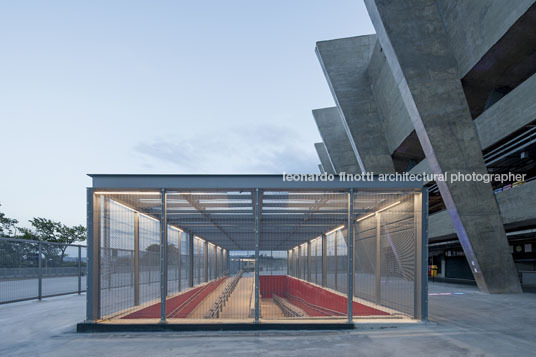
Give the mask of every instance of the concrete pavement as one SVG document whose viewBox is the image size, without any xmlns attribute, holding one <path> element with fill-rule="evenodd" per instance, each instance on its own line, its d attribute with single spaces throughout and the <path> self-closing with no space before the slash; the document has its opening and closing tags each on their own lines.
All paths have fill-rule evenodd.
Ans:
<svg viewBox="0 0 536 357">
<path fill-rule="evenodd" d="M 84 319 L 85 297 L 75 295 L 9 304 L 0 306 L 0 356 L 84 356 L 88 355 L 139 356 L 215 355 L 312 356 L 324 355 L 349 356 L 363 355 L 368 356 L 406 355 L 419 356 L 467 356 L 488 355 L 493 356 L 532 355 L 536 349 L 536 294 L 507 294 L 487 295 L 478 291 L 476 287 L 438 283 L 430 283 L 430 324 L 381 329 L 359 329 L 351 331 L 287 331 L 184 333 L 171 332 L 159 333 L 110 333 L 78 334 L 74 331 L 76 323 Z"/>
</svg>

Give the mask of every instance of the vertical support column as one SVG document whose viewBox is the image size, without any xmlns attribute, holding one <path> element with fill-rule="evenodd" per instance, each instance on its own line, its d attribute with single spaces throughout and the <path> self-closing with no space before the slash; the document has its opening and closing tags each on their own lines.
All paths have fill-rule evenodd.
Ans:
<svg viewBox="0 0 536 357">
<path fill-rule="evenodd" d="M 356 294 L 357 286 L 356 281 L 356 277 L 357 257 L 357 246 L 356 242 L 357 230 L 357 223 L 355 223 L 355 217 L 352 218 L 354 218 L 352 222 L 353 226 L 353 235 L 352 239 L 353 245 L 353 269 L 352 273 L 353 283 L 354 296 L 358 296 Z M 357 311 L 356 314 L 357 316 Z"/>
<path fill-rule="evenodd" d="M 188 236 L 188 283 L 189 287 L 193 287 L 194 285 L 194 245 L 194 239 L 193 234 L 187 232 Z"/>
<path fill-rule="evenodd" d="M 134 214 L 134 305 L 137 306 L 140 304 L 140 287 L 139 254 L 139 212 L 135 211 Z"/>
<path fill-rule="evenodd" d="M 38 246 L 39 251 L 38 262 L 38 299 L 41 300 L 42 298 L 42 243 L 43 242 L 39 241 Z"/>
<path fill-rule="evenodd" d="M 348 304 L 347 311 L 348 319 L 348 323 L 353 323 L 353 266 L 354 268 L 353 260 L 354 262 L 353 255 L 353 232 L 354 224 L 353 225 L 354 218 L 354 192 L 351 188 L 348 197 L 348 211 L 347 236 L 348 234 L 347 243 L 347 255 L 348 265 L 347 269 L 348 273 L 347 277 L 348 287 L 347 296 Z"/>
<path fill-rule="evenodd" d="M 375 301 L 377 304 L 381 304 L 381 213 L 375 213 L 376 221 L 376 249 L 375 270 Z"/>
<path fill-rule="evenodd" d="M 86 193 L 87 231 L 87 261 L 88 267 L 86 303 L 86 317 L 87 321 L 97 321 L 100 317 L 100 229 L 101 211 L 103 203 L 102 196 L 98 197 L 94 197 L 94 189 L 88 188 Z"/>
<path fill-rule="evenodd" d="M 332 234 L 334 234 L 334 270 L 335 268 L 334 275 L 334 289 L 337 290 L 338 284 L 338 256 L 337 258 L 338 251 L 337 247 L 338 243 L 338 232 L 340 231 L 336 231 Z"/>
<path fill-rule="evenodd" d="M 428 199 L 428 192 L 426 188 L 423 188 L 422 193 L 418 193 L 414 194 L 414 222 L 416 237 L 416 244 L 415 251 L 416 257 L 415 261 L 414 304 L 414 318 L 420 320 L 426 320 L 428 313 L 428 297 L 427 264 L 428 259 L 427 236 Z"/>
<path fill-rule="evenodd" d="M 207 282 L 209 281 L 209 259 L 208 255 L 209 255 L 208 245 L 208 241 L 205 240 L 203 245 L 204 253 L 204 281 Z"/>
<path fill-rule="evenodd" d="M 160 264 L 161 262 L 160 271 L 160 288 L 161 300 L 160 323 L 166 323 L 166 307 L 167 285 L 167 209 L 166 190 L 162 188 L 161 193 L 161 205 L 160 228 Z"/>
<path fill-rule="evenodd" d="M 325 287 L 327 286 L 327 238 L 325 234 L 322 234 L 321 238 L 322 246 L 322 286 Z"/>
<path fill-rule="evenodd" d="M 82 275 L 81 260 L 81 246 L 78 246 L 78 295 L 82 294 L 81 293 L 81 279 Z"/>
<path fill-rule="evenodd" d="M 311 282 L 311 241 L 308 241 L 307 244 L 307 273 L 306 280 L 310 282 Z"/>
<path fill-rule="evenodd" d="M 255 191 L 255 284 L 254 288 L 255 298 L 255 305 L 254 322 L 257 323 L 259 322 L 260 311 L 259 298 L 259 256 L 260 234 L 260 210 L 259 201 L 260 197 L 259 190 L 258 187 Z"/>
<path fill-rule="evenodd" d="M 182 253 L 181 253 L 183 248 L 182 241 L 182 235 L 185 233 L 179 230 L 178 235 L 178 284 L 178 289 L 179 293 L 181 291 L 182 269 Z"/>
</svg>

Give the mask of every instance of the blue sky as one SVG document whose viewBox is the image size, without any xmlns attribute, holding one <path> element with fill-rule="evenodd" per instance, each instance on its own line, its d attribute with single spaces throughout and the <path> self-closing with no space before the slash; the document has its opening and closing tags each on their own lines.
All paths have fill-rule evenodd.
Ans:
<svg viewBox="0 0 536 357">
<path fill-rule="evenodd" d="M 123 1 L 0 1 L 0 148 L 2 155 L 0 182 L 0 210 L 27 225 L 26 220 L 36 216 L 60 220 L 69 225 L 85 224 L 85 188 L 91 184 L 87 173 L 246 173 L 317 172 L 317 159 L 313 144 L 320 140 L 310 110 L 335 105 L 314 52 L 315 41 L 373 33 L 373 28 L 362 0 Z"/>
</svg>

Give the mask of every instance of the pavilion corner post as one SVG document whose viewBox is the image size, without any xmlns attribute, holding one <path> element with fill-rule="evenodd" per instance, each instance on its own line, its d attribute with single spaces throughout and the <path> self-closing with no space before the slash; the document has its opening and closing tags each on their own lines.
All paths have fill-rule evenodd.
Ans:
<svg viewBox="0 0 536 357">
<path fill-rule="evenodd" d="M 260 202 L 261 198 L 261 193 L 257 187 L 254 192 L 255 200 L 255 205 L 254 209 L 255 215 L 255 277 L 254 294 L 255 302 L 254 315 L 254 322 L 257 323 L 259 322 L 260 310 L 260 305 L 259 276 L 260 271 L 259 260 L 260 232 L 261 206 Z"/>
<path fill-rule="evenodd" d="M 428 192 L 427 188 L 423 188 L 421 193 L 414 194 L 414 223 L 416 235 L 415 283 L 414 284 L 415 289 L 414 294 L 414 318 L 420 320 L 427 320 L 428 316 L 428 278 L 427 274 L 428 250 L 428 202 Z"/>
<path fill-rule="evenodd" d="M 162 188 L 161 193 L 161 204 L 160 227 L 160 290 L 161 296 L 160 323 L 166 323 L 166 308 L 167 286 L 167 209 L 166 190 Z"/>
<path fill-rule="evenodd" d="M 39 241 L 38 246 L 39 251 L 38 260 L 38 299 L 41 300 L 42 298 L 42 245 L 41 241 Z"/>
<path fill-rule="evenodd" d="M 136 210 L 134 213 L 134 305 L 137 306 L 140 304 L 140 288 L 139 265 L 139 214 Z"/>
<path fill-rule="evenodd" d="M 354 250 L 353 247 L 354 241 L 353 243 L 354 215 L 354 190 L 350 189 L 348 196 L 348 214 L 347 233 L 348 237 L 347 242 L 348 247 L 347 248 L 348 262 L 347 267 L 348 271 L 347 278 L 348 283 L 347 300 L 348 305 L 347 310 L 348 324 L 353 322 L 353 280 L 354 259 L 353 254 Z"/>
<path fill-rule="evenodd" d="M 100 233 L 101 229 L 100 224 L 102 198 L 94 195 L 94 189 L 88 188 L 86 193 L 87 195 L 86 201 L 87 209 L 87 263 L 88 269 L 87 286 L 86 321 L 97 321 L 100 317 Z"/>
</svg>

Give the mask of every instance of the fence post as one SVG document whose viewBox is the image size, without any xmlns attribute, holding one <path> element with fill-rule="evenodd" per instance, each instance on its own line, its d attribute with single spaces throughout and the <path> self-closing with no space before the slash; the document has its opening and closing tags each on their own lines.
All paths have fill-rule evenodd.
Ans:
<svg viewBox="0 0 536 357">
<path fill-rule="evenodd" d="M 353 212 L 354 208 L 354 192 L 351 188 L 349 193 L 348 212 L 348 223 L 347 234 L 348 238 L 347 241 L 348 269 L 347 267 L 348 275 L 347 279 L 348 285 L 348 290 L 347 295 L 348 305 L 347 309 L 348 317 L 348 323 L 352 323 L 353 319 L 353 259 L 353 252 L 354 254 L 353 245 L 353 232 L 354 224 L 353 226 L 354 216 Z"/>
<path fill-rule="evenodd" d="M 41 300 L 42 298 L 42 243 L 40 240 L 38 246 L 39 250 L 38 261 L 38 299 Z"/>
<path fill-rule="evenodd" d="M 80 296 L 81 292 L 81 278 L 82 274 L 81 261 L 81 246 L 78 246 L 78 293 Z"/>
</svg>

